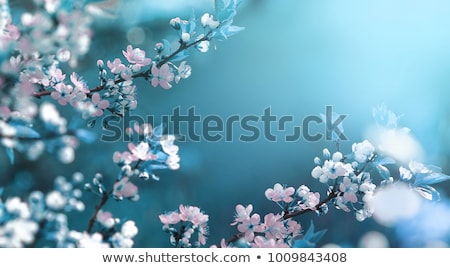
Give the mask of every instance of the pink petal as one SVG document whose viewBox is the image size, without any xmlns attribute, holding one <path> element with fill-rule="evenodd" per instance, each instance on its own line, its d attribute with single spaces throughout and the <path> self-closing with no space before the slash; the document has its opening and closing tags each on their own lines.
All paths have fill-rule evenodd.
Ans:
<svg viewBox="0 0 450 268">
<path fill-rule="evenodd" d="M 97 104 L 99 103 L 100 99 L 100 94 L 98 93 L 94 93 L 91 98 L 92 99 L 92 103 Z"/>
</svg>

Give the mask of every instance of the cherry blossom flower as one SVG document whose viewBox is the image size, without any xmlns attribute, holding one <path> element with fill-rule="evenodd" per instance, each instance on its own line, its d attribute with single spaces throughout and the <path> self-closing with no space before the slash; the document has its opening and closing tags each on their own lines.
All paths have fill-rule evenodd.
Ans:
<svg viewBox="0 0 450 268">
<path fill-rule="evenodd" d="M 93 94 L 91 98 L 92 99 L 92 103 L 95 109 L 95 112 L 91 114 L 93 115 L 91 116 L 96 116 L 98 117 L 103 115 L 103 110 L 109 107 L 109 101 L 107 100 L 101 100 L 100 94 L 96 92 L 96 93 Z"/>
<path fill-rule="evenodd" d="M 165 135 L 160 139 L 160 143 L 162 147 L 163 151 L 169 155 L 175 155 L 178 153 L 179 149 L 180 148 L 176 145 L 174 145 L 174 140 L 175 142 L 176 138 L 174 135 Z"/>
<path fill-rule="evenodd" d="M 282 216 L 278 214 L 276 215 L 272 213 L 271 213 L 264 215 L 264 222 L 262 225 L 264 229 L 266 237 L 270 239 L 271 238 L 278 239 L 282 238 L 285 230 L 285 227 L 282 221 L 279 220 L 283 217 Z"/>
<path fill-rule="evenodd" d="M 76 91 L 80 91 L 84 93 L 88 93 L 90 92 L 88 87 L 87 86 L 86 82 L 77 74 L 76 73 L 72 73 L 70 77 L 71 82 L 73 83 L 75 87 L 74 90 Z"/>
<path fill-rule="evenodd" d="M 336 206 L 340 209 L 341 209 L 346 212 L 350 212 L 350 210 L 346 204 L 347 202 L 343 196 L 338 196 L 337 198 L 336 196 L 335 203 L 336 201 Z"/>
<path fill-rule="evenodd" d="M 113 196 L 119 200 L 124 198 L 131 199 L 135 200 L 138 199 L 138 187 L 131 182 L 129 181 L 129 177 L 124 177 L 120 180 L 119 180 L 114 184 L 113 189 Z"/>
<path fill-rule="evenodd" d="M 218 27 L 220 23 L 219 21 L 215 21 L 213 18 L 213 15 L 211 15 L 208 13 L 204 13 L 201 18 L 201 23 L 203 27 L 209 27 L 210 29 L 214 29 Z"/>
<path fill-rule="evenodd" d="M 203 224 L 207 222 L 209 217 L 201 212 L 199 207 L 191 206 L 185 206 L 181 205 L 179 206 L 180 216 L 179 216 L 182 221 L 190 221 L 195 226 Z"/>
<path fill-rule="evenodd" d="M 103 241 L 103 235 L 97 232 L 92 234 L 89 234 L 85 232 L 84 232 L 79 235 L 78 243 L 77 241 L 77 246 L 80 248 L 108 248 L 110 247 L 108 243 L 104 242 Z"/>
<path fill-rule="evenodd" d="M 177 69 L 178 70 L 178 74 L 175 77 L 175 82 L 178 83 L 182 79 L 186 79 L 190 77 L 191 75 L 192 70 L 191 66 L 186 64 L 186 61 L 183 61 Z"/>
<path fill-rule="evenodd" d="M 289 245 L 281 241 L 276 241 L 275 239 L 271 238 L 267 238 L 260 236 L 256 236 L 254 239 L 254 243 L 252 244 L 252 248 L 289 248 Z"/>
<path fill-rule="evenodd" d="M 325 160 L 325 161 L 322 167 L 318 166 L 317 166 L 312 170 L 311 174 L 313 178 L 318 179 L 319 179 L 319 181 L 323 183 L 327 183 L 329 179 L 333 179 L 334 180 L 339 177 L 342 176 L 348 176 L 353 170 L 351 164 L 339 162 L 337 162 L 330 160 Z"/>
<path fill-rule="evenodd" d="M 286 229 L 286 233 L 291 235 L 293 237 L 298 236 L 296 235 L 300 234 L 301 229 L 301 225 L 298 222 L 291 219 L 287 219 L 289 220 L 285 220 Z"/>
<path fill-rule="evenodd" d="M 131 157 L 132 161 L 141 160 L 146 161 L 154 158 L 154 157 L 150 152 L 149 150 L 150 148 L 149 144 L 145 142 L 140 142 L 137 147 L 134 143 L 129 143 L 128 145 L 128 149 L 129 149 L 131 153 Z"/>
<path fill-rule="evenodd" d="M 299 207 L 304 210 L 307 209 L 314 210 L 318 209 L 316 207 L 320 202 L 320 193 L 316 192 L 317 193 L 309 192 L 304 196 L 302 201 L 300 201 L 300 203 Z"/>
<path fill-rule="evenodd" d="M 236 211 L 235 220 L 231 225 L 235 225 L 239 223 L 249 219 L 250 218 L 250 214 L 252 211 L 253 210 L 253 206 L 250 204 L 246 207 L 240 204 L 239 203 L 235 208 Z"/>
<path fill-rule="evenodd" d="M 107 228 L 111 228 L 116 224 L 116 220 L 113 217 L 111 212 L 100 210 L 97 214 L 96 219 L 101 225 Z"/>
<path fill-rule="evenodd" d="M 64 106 L 72 100 L 73 96 L 73 88 L 71 85 L 67 85 L 63 83 L 59 83 L 53 87 L 56 90 L 51 92 L 51 97 L 56 100 L 57 100 L 59 104 Z"/>
<path fill-rule="evenodd" d="M 244 233 L 244 237 L 247 242 L 252 242 L 255 236 L 254 232 L 263 232 L 265 227 L 260 224 L 260 215 L 255 213 L 250 218 L 243 221 L 239 224 L 238 224 L 237 228 L 239 232 Z"/>
<path fill-rule="evenodd" d="M 5 225 L 0 226 L 0 247 L 15 248 L 23 247 L 25 245 L 32 243 L 39 228 L 38 224 L 36 222 L 26 219 L 18 218 L 13 220 L 7 221 Z"/>
<path fill-rule="evenodd" d="M 129 63 L 133 64 L 134 68 L 134 71 L 139 71 L 141 67 L 147 66 L 151 64 L 151 59 L 145 57 L 146 52 L 138 48 L 134 48 L 130 45 L 128 45 L 126 51 L 122 51 L 123 54 L 128 61 Z"/>
<path fill-rule="evenodd" d="M 174 75 L 170 69 L 169 65 L 167 64 L 163 64 L 158 70 L 158 67 L 154 64 L 151 69 L 151 73 L 153 77 L 151 80 L 151 83 L 153 87 L 157 87 L 159 84 L 162 88 L 167 89 L 169 89 L 173 86 L 169 83 L 174 80 Z"/>
<path fill-rule="evenodd" d="M 112 62 L 108 60 L 107 63 L 108 68 L 112 71 L 110 72 L 114 74 L 119 74 L 123 72 L 127 69 L 125 65 L 123 64 L 119 58 L 117 58 Z"/>
<path fill-rule="evenodd" d="M 124 237 L 131 238 L 132 238 L 136 236 L 138 232 L 138 228 L 136 226 L 134 221 L 130 220 L 128 220 L 122 224 L 121 231 Z"/>
<path fill-rule="evenodd" d="M 343 194 L 344 192 L 343 198 L 347 201 L 349 201 L 353 203 L 356 203 L 358 199 L 356 195 L 356 193 L 358 190 L 358 184 L 354 183 L 352 183 L 351 179 L 347 177 L 344 177 L 342 182 L 340 184 L 339 189 Z"/>
<path fill-rule="evenodd" d="M 171 212 L 165 214 L 159 215 L 159 218 L 162 224 L 167 225 L 172 224 L 176 224 L 181 221 L 180 214 L 176 212 Z"/>
<path fill-rule="evenodd" d="M 352 146 L 352 152 L 353 150 L 355 160 L 360 163 L 364 163 L 368 161 L 372 156 L 375 150 L 374 146 L 367 140 L 362 141 L 364 142 L 358 143 L 354 143 Z"/>
<path fill-rule="evenodd" d="M 291 202 L 293 200 L 292 196 L 295 192 L 295 190 L 293 187 L 289 187 L 285 189 L 281 184 L 277 183 L 276 182 L 273 189 L 270 188 L 265 191 L 265 194 L 266 198 L 275 202 L 283 201 L 287 203 Z"/>
<path fill-rule="evenodd" d="M 48 74 L 51 81 L 56 84 L 61 82 L 64 81 L 64 80 L 66 76 L 62 71 L 62 70 L 56 67 L 55 65 L 51 65 L 49 69 L 48 70 Z"/>
</svg>

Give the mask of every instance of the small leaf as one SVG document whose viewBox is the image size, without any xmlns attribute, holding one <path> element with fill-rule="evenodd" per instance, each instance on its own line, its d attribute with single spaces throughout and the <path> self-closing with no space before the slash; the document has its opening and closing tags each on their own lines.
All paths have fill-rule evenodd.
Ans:
<svg viewBox="0 0 450 268">
<path fill-rule="evenodd" d="M 168 55 L 172 53 L 172 50 L 170 42 L 166 39 L 163 39 L 164 49 L 165 51 Z"/>
<path fill-rule="evenodd" d="M 10 161 L 10 164 L 14 164 L 14 152 L 12 148 L 10 147 L 6 147 L 6 152 L 8 157 Z"/>
<path fill-rule="evenodd" d="M 215 6 L 215 10 L 216 14 L 218 14 L 222 12 L 225 7 L 225 0 L 216 0 L 214 1 Z"/>
<path fill-rule="evenodd" d="M 97 137 L 95 133 L 84 129 L 77 129 L 76 131 L 75 129 L 75 134 L 77 138 L 78 138 L 82 141 L 86 143 L 90 144 L 96 141 Z"/>
<path fill-rule="evenodd" d="M 317 244 L 320 239 L 324 236 L 327 231 L 326 229 L 321 231 L 315 232 L 315 227 L 313 223 L 313 221 L 311 221 L 311 223 L 306 233 L 303 238 L 304 239 L 299 239 L 294 242 L 293 247 L 294 248 L 311 248 L 316 247 Z"/>
<path fill-rule="evenodd" d="M 389 180 L 390 176 L 390 171 L 385 166 L 381 165 L 377 165 L 375 166 L 377 170 L 381 177 L 385 180 Z"/>
<path fill-rule="evenodd" d="M 445 181 L 450 179 L 450 176 L 442 173 L 436 173 L 424 174 L 420 173 L 415 176 L 415 181 L 414 185 L 421 185 L 419 186 L 426 185 L 434 184 Z"/>
<path fill-rule="evenodd" d="M 413 189 L 420 194 L 423 197 L 431 201 L 439 201 L 440 199 L 440 193 L 434 188 L 430 186 L 426 185 L 427 186 L 418 186 Z"/>
<path fill-rule="evenodd" d="M 172 63 L 173 62 L 181 61 L 185 59 L 190 56 L 186 53 L 186 50 L 184 50 L 180 52 L 171 59 Z"/>
<path fill-rule="evenodd" d="M 13 127 L 16 131 L 15 136 L 19 138 L 38 139 L 40 138 L 40 134 L 33 129 L 29 127 L 21 125 L 12 125 Z"/>
<path fill-rule="evenodd" d="M 156 127 L 153 130 L 153 136 L 157 137 L 161 137 L 163 135 L 164 125 L 160 125 Z"/>
<path fill-rule="evenodd" d="M 236 34 L 246 29 L 244 28 L 246 27 L 234 26 L 236 25 L 232 25 L 224 29 L 223 30 L 224 34 L 227 38 Z"/>
<path fill-rule="evenodd" d="M 396 162 L 395 160 L 389 157 L 384 156 L 380 155 L 379 154 L 373 162 L 374 164 L 381 165 L 386 165 L 395 164 Z"/>
</svg>

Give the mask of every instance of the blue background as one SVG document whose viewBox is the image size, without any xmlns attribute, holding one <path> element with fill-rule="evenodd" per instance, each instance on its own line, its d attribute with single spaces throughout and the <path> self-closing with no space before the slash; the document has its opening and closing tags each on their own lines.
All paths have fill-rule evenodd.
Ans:
<svg viewBox="0 0 450 268">
<path fill-rule="evenodd" d="M 397 114 L 404 114 L 400 123 L 410 128 L 426 152 L 425 162 L 443 167 L 444 173 L 450 173 L 450 142 L 447 136 L 450 126 L 448 102 L 450 83 L 450 1 L 303 1 L 291 0 L 279 1 L 250 0 L 239 12 L 234 24 L 246 27 L 244 31 L 224 42 L 214 43 L 207 54 L 193 52 L 187 63 L 193 67 L 192 76 L 167 91 L 153 87 L 144 81 L 138 81 L 138 108 L 133 113 L 143 115 L 169 115 L 176 106 L 184 113 L 192 106 L 200 116 L 217 115 L 226 118 L 232 115 L 261 115 L 268 106 L 276 116 L 292 115 L 295 122 L 287 127 L 299 125 L 304 117 L 325 113 L 326 105 L 331 105 L 336 113 L 348 115 L 344 122 L 345 134 L 349 140 L 341 143 L 342 152 L 350 152 L 352 143 L 361 141 L 365 130 L 372 122 L 371 108 L 383 102 Z M 264 191 L 278 182 L 296 187 L 305 183 L 313 190 L 325 194 L 325 187 L 312 179 L 309 172 L 314 168 L 313 158 L 320 155 L 324 146 L 334 150 L 334 144 L 330 141 L 309 142 L 303 139 L 295 142 L 284 142 L 280 131 L 277 142 L 271 142 L 262 138 L 254 142 L 224 142 L 180 142 L 181 170 L 159 172 L 161 181 L 139 182 L 141 199 L 137 203 L 123 202 L 110 202 L 105 206 L 117 216 L 135 219 L 140 230 L 135 243 L 139 247 L 170 247 L 167 234 L 161 232 L 158 214 L 178 208 L 178 204 L 197 205 L 210 216 L 210 244 L 218 244 L 221 238 L 228 238 L 237 232 L 232 225 L 235 204 L 252 204 L 256 213 L 278 212 L 276 205 L 264 198 Z M 96 59 L 114 60 L 129 43 L 125 34 L 130 27 L 140 26 L 146 33 L 144 43 L 135 45 L 153 54 L 153 44 L 164 38 L 176 40 L 175 33 L 167 22 L 174 16 L 189 17 L 192 7 L 199 17 L 203 11 L 212 11 L 212 1 L 194 1 L 181 4 L 177 1 L 166 7 L 143 1 L 127 1 L 117 20 L 97 20 L 94 25 L 96 30 L 91 51 L 76 71 L 83 75 L 92 87 L 96 82 Z M 82 171 L 88 180 L 100 170 L 111 183 L 119 170 L 112 164 L 112 152 L 125 150 L 126 142 L 80 145 L 75 162 L 69 165 L 61 165 L 48 155 L 35 164 L 20 160 L 13 168 L 2 163 L 2 181 L 11 182 L 18 173 L 29 172 L 36 180 L 34 187 L 48 190 L 55 175 L 69 176 L 76 171 Z M 298 219 L 305 229 L 313 218 L 318 229 L 329 229 L 320 244 L 331 242 L 347 246 L 356 246 L 361 235 L 370 230 L 381 230 L 391 239 L 391 246 L 402 246 L 392 230 L 380 226 L 370 219 L 363 223 L 357 222 L 351 214 L 332 210 L 325 216 L 306 215 Z M 83 230 L 88 219 L 98 199 L 85 194 L 87 209 L 80 218 L 75 214 L 70 227 Z M 449 191 L 448 182 L 438 186 L 445 198 Z M 324 133 L 324 124 L 311 131 Z M 96 130 L 101 131 L 97 123 Z"/>
</svg>

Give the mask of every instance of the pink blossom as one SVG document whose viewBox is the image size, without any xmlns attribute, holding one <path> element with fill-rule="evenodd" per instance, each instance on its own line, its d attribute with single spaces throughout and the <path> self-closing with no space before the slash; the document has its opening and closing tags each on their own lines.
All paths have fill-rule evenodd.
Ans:
<svg viewBox="0 0 450 268">
<path fill-rule="evenodd" d="M 149 151 L 150 148 L 148 143 L 144 142 L 140 142 L 137 147 L 134 143 L 129 143 L 128 145 L 128 149 L 129 149 L 131 153 L 131 157 L 132 161 L 141 160 L 146 161 L 151 159 L 154 157 Z"/>
<path fill-rule="evenodd" d="M 317 193 L 309 192 L 305 198 L 304 196 L 304 200 L 303 203 L 298 206 L 302 209 L 307 209 L 316 210 L 316 206 L 320 203 L 320 193 L 316 192 Z"/>
<path fill-rule="evenodd" d="M 113 217 L 111 212 L 104 211 L 100 210 L 97 214 L 96 218 L 98 222 L 107 228 L 112 228 L 115 224 L 116 223 Z"/>
<path fill-rule="evenodd" d="M 181 220 L 180 215 L 179 213 L 175 212 L 170 212 L 165 214 L 159 215 L 159 218 L 162 224 L 167 225 L 172 224 L 176 224 Z"/>
<path fill-rule="evenodd" d="M 119 163 L 130 164 L 133 160 L 130 152 L 125 152 L 121 153 L 119 152 L 115 152 L 113 155 L 113 162 L 115 163 Z"/>
<path fill-rule="evenodd" d="M 179 207 L 180 215 L 180 219 L 184 221 L 189 221 L 193 223 L 196 226 L 203 224 L 207 222 L 209 218 L 208 215 L 203 214 L 198 207 L 192 206 L 186 206 L 180 205 Z"/>
<path fill-rule="evenodd" d="M 230 225 L 236 225 L 236 224 L 244 221 L 249 219 L 250 217 L 250 213 L 252 212 L 253 208 L 254 207 L 250 204 L 246 207 L 240 204 L 238 204 L 235 209 L 236 210 L 235 221 Z"/>
<path fill-rule="evenodd" d="M 174 80 L 174 74 L 172 73 L 168 64 L 163 64 L 160 69 L 155 65 L 152 66 L 151 72 L 153 77 L 151 81 L 153 87 L 157 87 L 159 84 L 162 88 L 166 89 L 169 89 L 173 86 L 169 83 Z"/>
<path fill-rule="evenodd" d="M 198 240 L 198 241 L 201 245 L 205 245 L 206 243 L 207 236 L 208 232 L 208 227 L 206 223 L 206 222 L 204 223 L 199 225 Z"/>
<path fill-rule="evenodd" d="M 96 93 L 93 94 L 91 98 L 92 100 L 92 104 L 94 105 L 95 111 L 92 115 L 95 116 L 102 116 L 103 114 L 103 110 L 109 107 L 109 101 L 107 100 L 101 100 L 100 94 L 96 92 Z"/>
<path fill-rule="evenodd" d="M 272 238 L 267 239 L 267 238 L 261 236 L 257 236 L 254 238 L 254 242 L 252 246 L 254 248 L 289 248 L 289 245 L 280 240 L 278 241 Z"/>
<path fill-rule="evenodd" d="M 84 93 L 88 93 L 90 92 L 85 81 L 79 77 L 76 73 L 72 73 L 70 77 L 71 81 L 74 85 L 76 90 L 80 91 Z"/>
<path fill-rule="evenodd" d="M 287 227 L 286 228 L 286 232 L 287 234 L 291 234 L 293 237 L 299 235 L 301 230 L 301 226 L 298 222 L 291 219 L 287 219 L 285 223 Z"/>
<path fill-rule="evenodd" d="M 55 91 L 52 91 L 51 94 L 50 94 L 53 99 L 57 100 L 59 104 L 65 106 L 69 102 L 72 100 L 73 88 L 72 86 L 64 84 L 65 83 L 59 83 L 54 86 Z"/>
<path fill-rule="evenodd" d="M 115 183 L 113 187 L 113 194 L 116 198 L 121 199 L 126 198 L 137 199 L 138 197 L 138 187 L 129 181 L 129 177 L 125 177 Z"/>
<path fill-rule="evenodd" d="M 255 213 L 248 219 L 243 221 L 242 223 L 237 226 L 238 231 L 244 234 L 245 232 L 244 237 L 247 242 L 249 242 L 253 241 L 254 237 L 254 232 L 263 232 L 264 230 L 264 226 L 260 225 L 260 215 Z"/>
<path fill-rule="evenodd" d="M 281 184 L 277 183 L 276 182 L 273 189 L 270 188 L 265 191 L 265 194 L 266 198 L 275 202 L 283 201 L 287 203 L 292 201 L 293 200 L 292 196 L 295 192 L 295 190 L 293 187 L 289 187 L 285 189 Z"/>
<path fill-rule="evenodd" d="M 349 201 L 353 203 L 356 203 L 358 199 L 356 195 L 356 193 L 358 190 L 358 185 L 354 183 L 352 183 L 351 179 L 347 177 L 344 177 L 344 178 L 340 185 L 339 190 L 345 194 L 343 196 L 346 201 Z"/>
<path fill-rule="evenodd" d="M 108 60 L 107 63 L 108 68 L 110 69 L 113 74 L 118 74 L 123 72 L 127 69 L 125 65 L 123 64 L 122 63 L 120 59 L 117 58 L 112 62 Z"/>
<path fill-rule="evenodd" d="M 151 59 L 145 57 L 145 51 L 142 50 L 138 48 L 134 48 L 130 45 L 127 46 L 127 51 L 122 51 L 123 54 L 128 61 L 129 63 L 134 64 L 137 69 L 134 71 L 138 71 L 141 67 L 146 66 L 151 64 Z"/>
<path fill-rule="evenodd" d="M 276 216 L 272 213 L 264 215 L 264 222 L 263 224 L 267 239 L 268 238 L 272 238 L 279 239 L 283 237 L 283 232 L 284 234 L 285 227 L 282 221 L 281 222 L 282 216 L 278 214 Z"/>
<path fill-rule="evenodd" d="M 62 71 L 62 70 L 58 68 L 54 65 L 51 65 L 48 71 L 48 75 L 50 76 L 50 80 L 54 82 L 54 83 L 58 83 L 64 81 L 64 80 L 66 76 Z"/>
</svg>

